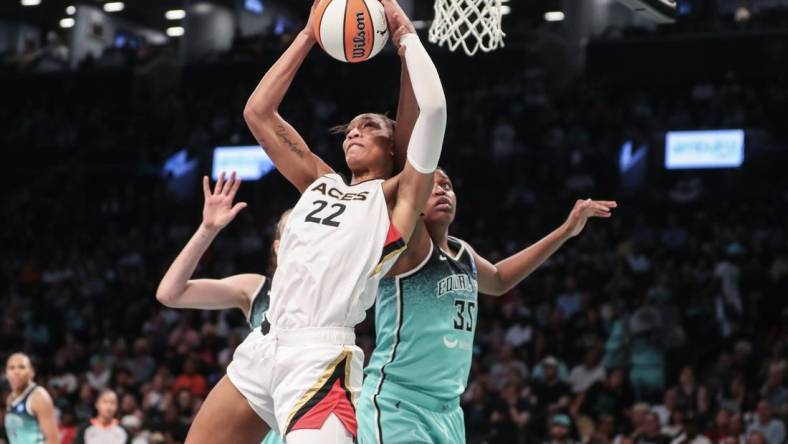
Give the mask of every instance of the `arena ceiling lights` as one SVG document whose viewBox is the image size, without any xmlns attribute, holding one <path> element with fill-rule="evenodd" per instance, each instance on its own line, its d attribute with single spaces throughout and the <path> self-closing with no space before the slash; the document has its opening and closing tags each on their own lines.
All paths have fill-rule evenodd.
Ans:
<svg viewBox="0 0 788 444">
<path fill-rule="evenodd" d="M 124 10 L 126 5 L 122 2 L 108 2 L 110 3 L 105 3 L 103 6 L 104 11 L 109 13 L 114 12 L 119 12 Z"/>
<path fill-rule="evenodd" d="M 18 0 L 0 0 L 0 17 L 11 23 L 22 23 L 39 27 L 42 31 L 62 29 L 60 21 L 64 18 L 76 18 L 76 11 L 82 6 L 97 8 L 103 12 L 120 18 L 129 23 L 153 30 L 160 30 L 163 38 L 165 29 L 177 24 L 177 19 L 169 19 L 166 15 L 167 11 L 184 10 L 185 3 L 194 6 L 204 4 L 193 11 L 199 15 L 200 10 L 209 9 L 212 4 L 233 10 L 243 3 L 240 0 L 178 0 Z M 302 14 L 309 9 L 314 0 L 273 0 L 284 9 L 289 10 L 293 15 Z M 123 3 L 122 9 L 117 5 Z"/>
<path fill-rule="evenodd" d="M 544 14 L 544 17 L 545 21 L 552 22 L 559 22 L 564 20 L 565 18 L 565 14 L 561 11 L 549 11 Z"/>
<path fill-rule="evenodd" d="M 170 27 L 166 29 L 166 32 L 167 36 L 172 37 L 179 37 L 184 35 L 185 31 L 183 27 L 177 26 L 175 27 Z"/>
<path fill-rule="evenodd" d="M 509 0 L 501 0 L 502 5 L 501 8 L 501 15 L 507 15 L 511 14 L 511 7 L 504 3 L 508 3 L 511 1 Z"/>
<path fill-rule="evenodd" d="M 168 20 L 180 20 L 186 17 L 186 11 L 182 9 L 176 9 L 174 10 L 169 10 L 165 12 L 165 18 Z"/>
</svg>

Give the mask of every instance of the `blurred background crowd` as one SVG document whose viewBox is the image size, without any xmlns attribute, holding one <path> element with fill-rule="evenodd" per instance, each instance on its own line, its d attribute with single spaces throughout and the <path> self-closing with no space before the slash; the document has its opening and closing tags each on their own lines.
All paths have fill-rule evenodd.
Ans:
<svg viewBox="0 0 788 444">
<path fill-rule="evenodd" d="M 469 443 L 720 444 L 781 444 L 786 441 L 788 348 L 788 186 L 787 77 L 784 65 L 752 65 L 745 50 L 723 69 L 711 55 L 707 65 L 670 65 L 693 60 L 689 49 L 673 61 L 648 55 L 700 37 L 709 54 L 731 46 L 788 61 L 784 8 L 767 14 L 691 16 L 673 27 L 647 31 L 619 27 L 588 43 L 581 70 L 547 25 L 512 24 L 513 45 L 473 59 L 434 48 L 449 104 L 449 121 L 442 163 L 457 188 L 458 216 L 451 233 L 468 241 L 483 256 L 497 261 L 532 243 L 562 223 L 577 198 L 617 199 L 619 208 L 611 221 L 593 222 L 528 279 L 502 297 L 481 296 L 470 383 L 462 399 Z M 96 395 L 109 387 L 119 395 L 117 417 L 138 443 L 181 443 L 205 395 L 220 376 L 249 329 L 241 313 L 166 309 L 155 300 L 155 289 L 167 266 L 201 222 L 200 176 L 209 172 L 213 147 L 254 143 L 240 115 L 249 92 L 291 37 L 286 28 L 281 35 L 237 40 L 230 49 L 198 63 L 173 63 L 171 46 L 137 50 L 123 63 L 104 63 L 114 50 L 70 68 L 38 70 L 25 52 L 5 54 L 0 74 L 0 144 L 7 176 L 2 191 L 0 279 L 0 357 L 21 350 L 33 357 L 37 380 L 53 397 L 64 444 L 71 443 L 77 428 L 95 416 Z M 395 114 L 400 61 L 389 53 L 361 66 L 340 65 L 314 50 L 280 109 L 319 155 L 336 167 L 344 165 L 339 139 L 327 130 L 365 110 Z M 266 273 L 274 224 L 281 212 L 294 204 L 298 193 L 275 172 L 242 185 L 239 197 L 250 205 L 220 236 L 202 260 L 197 276 L 218 277 L 245 272 Z M 744 128 L 747 144 L 742 168 L 666 170 L 662 151 L 665 131 Z M 372 314 L 356 330 L 368 357 L 375 343 Z M 644 157 L 634 177 L 623 158 L 627 143 Z M 186 157 L 185 172 L 163 167 L 177 152 Z M 625 67 L 610 68 L 616 53 Z"/>
</svg>

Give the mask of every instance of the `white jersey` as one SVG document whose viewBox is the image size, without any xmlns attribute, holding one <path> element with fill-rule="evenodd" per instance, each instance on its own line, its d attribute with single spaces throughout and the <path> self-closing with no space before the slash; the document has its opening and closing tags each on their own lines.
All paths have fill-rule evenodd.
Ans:
<svg viewBox="0 0 788 444">
<path fill-rule="evenodd" d="M 306 189 L 291 213 L 281 238 L 277 269 L 273 277 L 270 306 L 267 316 L 272 328 L 287 329 L 310 327 L 353 327 L 364 319 L 366 310 L 374 303 L 380 278 L 389 270 L 405 246 L 401 236 L 391 223 L 382 186 L 383 180 L 372 180 L 348 186 L 339 175 L 332 173 L 319 178 Z"/>
</svg>

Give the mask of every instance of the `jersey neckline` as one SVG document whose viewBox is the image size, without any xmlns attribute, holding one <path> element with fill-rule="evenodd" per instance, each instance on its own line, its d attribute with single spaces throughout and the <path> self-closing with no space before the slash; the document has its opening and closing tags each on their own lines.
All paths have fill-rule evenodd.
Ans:
<svg viewBox="0 0 788 444">
<path fill-rule="evenodd" d="M 447 243 L 455 243 L 459 247 L 456 255 L 452 256 L 450 253 L 443 250 L 439 247 L 438 248 L 439 251 L 454 261 L 459 261 L 466 249 L 465 247 L 465 243 L 459 239 L 448 235 Z"/>
<path fill-rule="evenodd" d="M 9 407 L 14 407 L 18 405 L 28 397 L 38 385 L 31 381 L 29 385 L 20 395 L 13 399 L 9 403 Z"/>
<path fill-rule="evenodd" d="M 369 182 L 378 181 L 383 181 L 387 180 L 382 178 L 372 179 L 368 179 L 364 181 L 359 182 L 355 184 L 348 184 L 345 180 L 343 176 L 335 172 L 334 173 L 330 173 L 325 175 L 324 177 L 327 177 L 332 178 L 329 176 L 338 176 L 340 180 L 345 186 L 349 187 L 353 187 L 361 185 Z"/>
</svg>

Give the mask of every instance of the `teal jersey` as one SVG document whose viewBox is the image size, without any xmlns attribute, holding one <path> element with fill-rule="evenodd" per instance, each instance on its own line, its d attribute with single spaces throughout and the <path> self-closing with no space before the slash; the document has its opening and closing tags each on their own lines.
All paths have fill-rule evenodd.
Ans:
<svg viewBox="0 0 788 444">
<path fill-rule="evenodd" d="M 262 282 L 253 299 L 249 314 L 247 321 L 252 329 L 260 327 L 264 319 L 270 304 L 271 279 L 264 277 Z"/>
<path fill-rule="evenodd" d="M 449 237 L 449 245 L 458 254 L 453 258 L 433 244 L 429 255 L 417 268 L 401 275 L 381 280 L 375 309 L 376 345 L 364 374 L 376 387 L 375 394 L 386 390 L 386 382 L 440 399 L 455 399 L 465 391 L 472 358 L 472 350 L 478 306 L 477 270 L 471 253 L 462 241 Z"/>
<path fill-rule="evenodd" d="M 7 436 L 10 444 L 40 444 L 45 442 L 45 438 L 39 427 L 37 418 L 30 412 L 28 404 L 30 396 L 34 390 L 39 387 L 35 384 L 31 384 L 17 399 L 11 401 L 7 407 L 4 423 Z"/>
</svg>

